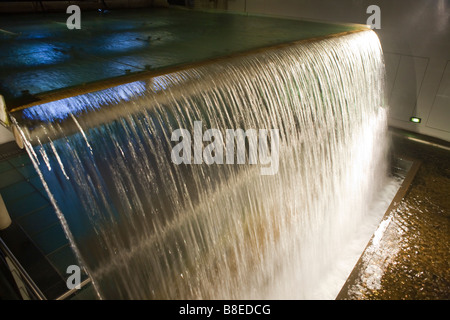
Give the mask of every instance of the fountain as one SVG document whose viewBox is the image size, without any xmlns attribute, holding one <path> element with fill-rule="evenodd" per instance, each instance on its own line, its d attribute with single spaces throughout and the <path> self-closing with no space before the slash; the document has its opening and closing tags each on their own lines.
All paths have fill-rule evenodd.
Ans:
<svg viewBox="0 0 450 320">
<path fill-rule="evenodd" d="M 373 203 L 390 182 L 388 175 L 387 109 L 384 99 L 384 65 L 381 47 L 376 34 L 368 29 L 292 43 L 196 65 L 113 86 L 19 108 L 10 113 L 11 121 L 39 174 L 81 266 L 89 276 L 99 298 L 108 299 L 311 299 L 343 249 L 370 216 Z M 196 161 L 195 148 L 210 148 L 210 157 L 215 157 L 223 144 L 219 135 L 205 137 L 205 131 L 214 129 L 224 133 L 228 130 L 246 132 L 276 130 L 277 135 L 265 135 L 265 150 L 253 146 L 250 136 L 232 139 L 236 148 L 243 142 L 244 158 L 233 158 L 233 163 Z M 186 143 L 187 161 L 174 163 L 173 149 L 181 139 L 174 141 L 173 133 L 182 129 L 198 140 L 192 145 Z M 261 175 L 268 162 L 251 162 L 261 150 L 277 157 L 277 171 Z"/>
</svg>

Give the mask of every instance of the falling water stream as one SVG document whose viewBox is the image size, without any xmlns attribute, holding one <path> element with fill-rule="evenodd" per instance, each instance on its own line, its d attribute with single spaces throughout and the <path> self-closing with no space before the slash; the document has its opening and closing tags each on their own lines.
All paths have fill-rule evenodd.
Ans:
<svg viewBox="0 0 450 320">
<path fill-rule="evenodd" d="M 351 238 L 368 218 L 372 204 L 386 184 L 388 173 L 387 111 L 384 100 L 384 63 L 379 40 L 372 30 L 287 46 L 157 77 L 29 108 L 14 116 L 24 138 L 27 150 L 41 177 L 79 261 L 91 278 L 99 297 L 107 299 L 309 299 Z M 279 129 L 279 168 L 275 175 L 261 175 L 262 164 L 173 164 L 171 151 L 175 144 L 170 135 L 177 129 L 184 128 L 192 132 L 196 121 L 202 121 L 203 133 L 207 128 L 228 129 Z"/>
</svg>

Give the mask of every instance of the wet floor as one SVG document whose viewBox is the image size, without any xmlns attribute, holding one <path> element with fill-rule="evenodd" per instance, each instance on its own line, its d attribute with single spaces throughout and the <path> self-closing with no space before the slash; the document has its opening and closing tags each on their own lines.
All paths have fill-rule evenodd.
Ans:
<svg viewBox="0 0 450 320">
<path fill-rule="evenodd" d="M 385 216 L 373 238 L 371 244 L 367 247 L 344 289 L 339 296 L 340 299 L 421 300 L 435 299 L 444 300 L 450 299 L 450 149 L 444 149 L 412 141 L 402 136 L 393 134 L 393 151 L 398 154 L 417 159 L 421 161 L 419 169 L 406 194 L 396 208 Z"/>
</svg>

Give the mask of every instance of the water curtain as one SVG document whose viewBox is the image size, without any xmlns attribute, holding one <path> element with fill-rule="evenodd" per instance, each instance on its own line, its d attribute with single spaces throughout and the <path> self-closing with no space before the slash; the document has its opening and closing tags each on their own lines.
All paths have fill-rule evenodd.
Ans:
<svg viewBox="0 0 450 320">
<path fill-rule="evenodd" d="M 91 278 L 98 297 L 106 299 L 247 299 L 307 298 L 346 240 L 367 214 L 368 205 L 382 184 L 387 172 L 387 111 L 384 94 L 384 62 L 379 40 L 373 31 L 362 31 L 263 51 L 111 88 L 32 107 L 12 115 L 23 137 L 28 152 L 41 177 L 79 261 Z M 194 126 L 200 122 L 202 132 L 214 127 L 223 133 L 228 129 L 279 129 L 279 162 L 276 175 L 261 175 L 262 164 L 205 164 L 175 164 L 171 156 L 176 142 L 171 140 L 173 131 L 182 128 L 194 135 Z M 202 141 L 203 149 L 210 143 Z"/>
</svg>

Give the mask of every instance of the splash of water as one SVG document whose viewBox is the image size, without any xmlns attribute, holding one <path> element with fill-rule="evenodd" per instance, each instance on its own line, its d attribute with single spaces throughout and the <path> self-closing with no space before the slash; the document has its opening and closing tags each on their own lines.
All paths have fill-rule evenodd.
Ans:
<svg viewBox="0 0 450 320">
<path fill-rule="evenodd" d="M 368 214 L 369 205 L 383 184 L 387 171 L 386 109 L 384 105 L 384 67 L 380 42 L 371 30 L 286 47 L 171 74 L 107 91 L 58 101 L 66 107 L 57 112 L 49 106 L 38 106 L 16 117 L 28 150 L 45 184 L 78 258 L 91 277 L 99 297 L 127 299 L 308 299 L 342 248 Z M 171 133 L 178 128 L 192 129 L 195 121 L 202 121 L 205 128 L 234 129 L 280 129 L 279 172 L 272 176 L 262 176 L 258 167 L 247 165 L 174 165 L 171 160 Z"/>
</svg>

